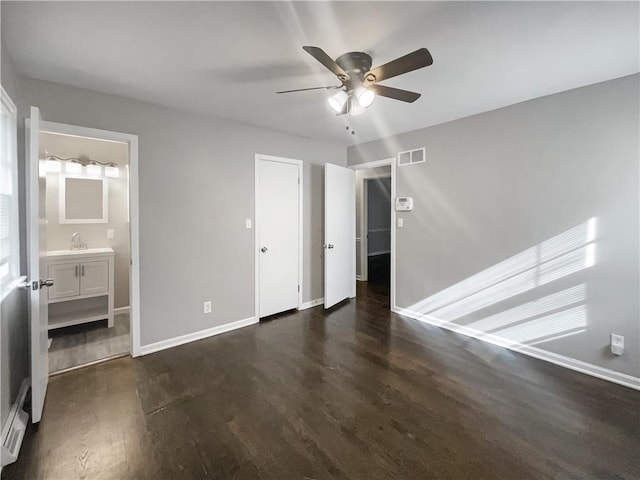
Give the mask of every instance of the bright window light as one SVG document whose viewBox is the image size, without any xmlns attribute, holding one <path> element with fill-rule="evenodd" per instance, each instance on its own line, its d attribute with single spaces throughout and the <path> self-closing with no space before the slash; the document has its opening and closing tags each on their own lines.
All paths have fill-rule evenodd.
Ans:
<svg viewBox="0 0 640 480">
<path fill-rule="evenodd" d="M 49 173 L 58 173 L 62 171 L 62 169 L 61 162 L 56 160 L 46 160 L 46 171 Z"/>
<path fill-rule="evenodd" d="M 67 173 L 76 174 L 80 174 L 82 171 L 82 166 L 80 163 L 74 162 L 68 161 L 70 162 L 65 162 L 65 172 Z"/>
<path fill-rule="evenodd" d="M 118 178 L 119 176 L 119 168 L 116 166 L 108 166 L 106 167 L 105 168 L 105 175 L 108 177 L 114 178 Z"/>
<path fill-rule="evenodd" d="M 100 165 L 96 164 L 90 164 L 86 166 L 86 171 L 87 175 L 92 176 L 101 176 L 102 171 L 102 167 Z"/>
<path fill-rule="evenodd" d="M 331 107 L 336 113 L 340 113 L 343 109 L 348 97 L 347 93 L 343 90 L 339 90 L 336 94 L 332 95 L 328 100 L 328 102 Z"/>
<path fill-rule="evenodd" d="M 363 87 L 359 87 L 355 93 L 356 98 L 360 106 L 366 108 L 370 106 L 373 102 L 375 98 L 375 93 L 371 90 L 367 89 Z"/>
</svg>

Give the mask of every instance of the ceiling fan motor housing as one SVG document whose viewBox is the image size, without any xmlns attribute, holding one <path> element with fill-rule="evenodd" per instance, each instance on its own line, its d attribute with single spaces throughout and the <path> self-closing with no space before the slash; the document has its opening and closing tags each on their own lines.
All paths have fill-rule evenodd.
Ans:
<svg viewBox="0 0 640 480">
<path fill-rule="evenodd" d="M 349 76 L 348 80 L 340 78 L 343 82 L 348 91 L 354 90 L 363 83 L 365 74 L 371 69 L 372 64 L 372 60 L 371 56 L 363 52 L 348 52 L 335 59 L 335 61 Z"/>
</svg>

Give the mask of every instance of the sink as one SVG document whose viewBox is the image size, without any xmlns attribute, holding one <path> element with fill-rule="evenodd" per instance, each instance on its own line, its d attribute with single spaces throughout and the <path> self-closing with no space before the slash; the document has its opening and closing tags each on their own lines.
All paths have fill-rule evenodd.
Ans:
<svg viewBox="0 0 640 480">
<path fill-rule="evenodd" d="M 109 254 L 114 252 L 112 248 L 108 247 L 101 248 L 90 248 L 84 249 L 64 250 L 48 251 L 47 254 L 48 257 L 59 256 L 78 255 L 101 254 Z"/>
</svg>

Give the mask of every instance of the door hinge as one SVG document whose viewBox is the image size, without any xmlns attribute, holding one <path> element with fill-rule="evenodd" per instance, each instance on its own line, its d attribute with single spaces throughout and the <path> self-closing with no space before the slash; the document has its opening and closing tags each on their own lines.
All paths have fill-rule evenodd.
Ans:
<svg viewBox="0 0 640 480">
<path fill-rule="evenodd" d="M 298 185 L 300 185 L 300 177 L 298 177 L 297 181 L 298 179 Z"/>
<path fill-rule="evenodd" d="M 298 283 L 297 290 L 299 293 L 300 291 L 300 286 Z"/>
</svg>

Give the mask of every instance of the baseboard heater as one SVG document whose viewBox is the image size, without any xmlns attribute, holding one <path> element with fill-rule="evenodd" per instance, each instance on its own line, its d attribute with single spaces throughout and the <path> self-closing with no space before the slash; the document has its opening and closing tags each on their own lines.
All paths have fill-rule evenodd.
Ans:
<svg viewBox="0 0 640 480">
<path fill-rule="evenodd" d="M 1 465 L 3 467 L 16 461 L 24 438 L 29 417 L 28 413 L 23 410 L 24 404 L 29 387 L 29 383 L 26 379 L 22 385 L 15 403 L 12 406 L 2 431 Z"/>
</svg>

